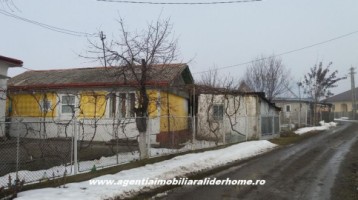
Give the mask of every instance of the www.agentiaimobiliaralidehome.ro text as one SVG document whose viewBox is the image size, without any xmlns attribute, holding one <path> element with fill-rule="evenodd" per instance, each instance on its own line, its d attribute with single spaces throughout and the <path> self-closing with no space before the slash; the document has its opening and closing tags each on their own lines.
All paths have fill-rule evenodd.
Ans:
<svg viewBox="0 0 358 200">
<path fill-rule="evenodd" d="M 138 185 L 264 185 L 266 182 L 266 180 L 232 180 L 228 178 L 223 180 L 215 178 L 208 178 L 197 180 L 193 180 L 186 178 L 181 178 L 165 179 L 167 180 L 161 179 L 150 179 L 146 178 L 148 179 L 131 180 L 127 179 L 128 180 L 119 179 L 121 180 L 103 180 L 99 179 L 89 180 L 89 184 L 92 185 L 104 186 L 115 185 L 121 186 Z"/>
</svg>

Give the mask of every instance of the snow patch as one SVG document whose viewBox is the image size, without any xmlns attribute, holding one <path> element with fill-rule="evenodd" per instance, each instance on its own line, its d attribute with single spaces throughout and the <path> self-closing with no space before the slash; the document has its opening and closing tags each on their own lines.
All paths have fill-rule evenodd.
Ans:
<svg viewBox="0 0 358 200">
<path fill-rule="evenodd" d="M 337 123 L 333 122 L 326 123 L 323 121 L 321 121 L 319 122 L 321 126 L 309 127 L 302 128 L 298 129 L 293 133 L 295 133 L 299 135 L 305 134 L 305 133 L 313 131 L 320 131 L 327 130 L 332 127 L 336 127 L 337 125 Z"/>
<path fill-rule="evenodd" d="M 222 166 L 231 162 L 254 156 L 268 151 L 277 145 L 265 140 L 260 141 L 253 141 L 237 144 L 223 149 L 207 151 L 200 153 L 192 153 L 176 157 L 172 159 L 132 169 L 119 172 L 120 173 L 106 175 L 92 179 L 95 180 L 137 180 L 148 179 L 152 180 L 159 179 L 172 179 L 176 177 L 183 177 L 197 173 L 202 171 L 211 169 L 215 167 Z M 159 187 L 155 185 L 139 186 L 140 185 L 118 186 L 113 185 L 107 186 L 89 185 L 89 181 L 82 182 L 66 184 L 66 188 L 47 188 L 27 191 L 19 193 L 17 199 L 22 200 L 63 199 L 61 200 L 78 199 L 86 199 L 90 200 L 105 199 L 117 197 L 120 198 L 131 197 L 142 191 L 147 191 Z"/>
</svg>

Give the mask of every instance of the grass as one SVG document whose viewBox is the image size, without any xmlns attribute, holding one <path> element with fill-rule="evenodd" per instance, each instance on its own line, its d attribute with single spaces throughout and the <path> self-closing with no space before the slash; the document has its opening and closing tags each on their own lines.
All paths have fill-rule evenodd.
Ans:
<svg viewBox="0 0 358 200">
<path fill-rule="evenodd" d="M 278 145 L 283 146 L 289 145 L 295 143 L 297 143 L 301 141 L 314 136 L 320 133 L 320 131 L 312 131 L 302 135 L 295 134 L 293 131 L 285 131 L 280 134 L 280 137 L 269 140 L 271 142 Z"/>
</svg>

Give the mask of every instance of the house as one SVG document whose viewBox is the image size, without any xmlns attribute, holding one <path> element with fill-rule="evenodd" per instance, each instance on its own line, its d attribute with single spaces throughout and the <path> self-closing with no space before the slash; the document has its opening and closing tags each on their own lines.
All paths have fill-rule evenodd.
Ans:
<svg viewBox="0 0 358 200">
<path fill-rule="evenodd" d="M 333 96 L 326 99 L 321 102 L 325 102 L 333 104 L 332 105 L 332 111 L 334 112 L 334 116 L 335 118 L 346 117 L 352 118 L 352 112 L 353 108 L 352 99 L 352 90 L 349 90 L 344 92 Z M 355 89 L 355 94 L 357 94 L 358 92 L 358 87 L 356 88 Z M 358 108 L 356 103 L 356 107 L 354 108 Z"/>
<path fill-rule="evenodd" d="M 218 142 L 235 142 L 239 141 L 260 139 L 273 137 L 277 136 L 280 131 L 279 118 L 280 108 L 276 106 L 265 98 L 264 92 L 243 92 L 239 90 L 228 90 L 220 88 L 212 88 L 203 86 L 199 86 L 196 90 L 198 108 L 197 109 L 197 137 Z"/>
<path fill-rule="evenodd" d="M 313 125 L 313 117 L 314 103 L 313 99 L 309 98 L 289 98 L 279 97 L 272 100 L 276 105 L 281 108 L 280 121 L 281 119 L 281 126 L 284 128 L 296 128 L 306 126 Z M 330 109 L 331 105 L 328 103 L 321 102 L 317 104 L 316 109 L 317 119 L 320 120 L 331 121 Z"/>
<path fill-rule="evenodd" d="M 134 74 L 119 67 L 102 67 L 27 71 L 9 80 L 8 116 L 11 117 L 12 122 L 36 122 L 41 126 L 46 123 L 48 127 L 38 128 L 38 133 L 30 133 L 37 137 L 49 138 L 54 137 L 67 137 L 67 129 L 72 128 L 72 121 L 80 122 L 82 140 L 109 141 L 116 138 L 135 140 L 139 134 L 135 123 L 136 116 L 134 110 L 138 105 L 138 83 L 135 78 L 142 72 L 137 67 L 133 68 Z M 193 84 L 193 79 L 187 64 L 169 64 L 167 65 L 156 65 L 148 68 L 146 85 L 149 102 L 148 114 L 150 119 L 149 127 L 151 134 L 151 138 L 154 142 L 165 143 L 169 134 L 187 134 L 189 109 L 189 93 L 185 90 L 185 86 Z M 25 132 L 21 127 L 14 125 L 10 130 L 12 135 L 21 134 Z M 56 126 L 63 123 L 67 126 Z M 46 134 L 42 133 L 46 129 Z"/>
<path fill-rule="evenodd" d="M 294 124 L 296 128 L 297 127 L 307 126 L 305 125 L 311 124 L 312 100 L 313 99 L 307 98 L 276 98 L 272 100 L 277 106 L 281 108 L 281 113 L 280 117 L 281 121 L 281 125 L 286 126 L 284 125 L 289 126 L 289 124 Z"/>
<path fill-rule="evenodd" d="M 6 121 L 5 117 L 6 101 L 7 82 L 10 77 L 7 76 L 8 69 L 14 67 L 20 67 L 23 65 L 23 61 L 16 59 L 0 55 L 0 121 L 2 122 Z M 6 136 L 5 135 L 5 126 L 0 125 L 0 137 Z"/>
</svg>

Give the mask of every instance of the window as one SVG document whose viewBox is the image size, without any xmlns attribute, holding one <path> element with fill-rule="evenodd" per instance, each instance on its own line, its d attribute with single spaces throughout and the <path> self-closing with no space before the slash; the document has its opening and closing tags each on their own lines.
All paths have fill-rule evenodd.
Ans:
<svg viewBox="0 0 358 200">
<path fill-rule="evenodd" d="M 115 94 L 111 94 L 110 96 L 109 109 L 109 117 L 116 117 L 117 103 L 116 98 L 117 98 Z"/>
<path fill-rule="evenodd" d="M 217 105 L 213 105 L 213 119 L 216 120 L 223 120 L 223 105 L 221 104 Z"/>
<path fill-rule="evenodd" d="M 61 101 L 61 113 L 66 114 L 70 114 L 74 113 L 75 105 L 75 96 L 65 95 L 67 96 L 62 96 Z"/>
<path fill-rule="evenodd" d="M 133 93 L 116 93 L 118 94 L 114 94 L 110 97 L 109 108 L 109 117 L 116 117 L 120 118 L 131 117 L 135 117 L 134 109 L 135 107 L 135 94 Z"/>
<path fill-rule="evenodd" d="M 50 111 L 52 106 L 51 101 L 45 100 L 43 100 L 39 102 L 40 104 L 40 108 L 41 112 L 48 112 Z"/>
<path fill-rule="evenodd" d="M 341 112 L 348 112 L 347 104 L 343 103 L 345 104 L 341 104 Z"/>
<path fill-rule="evenodd" d="M 130 93 L 129 96 L 129 114 L 130 116 L 128 117 L 135 117 L 135 111 L 134 113 L 135 105 L 135 95 L 134 93 Z"/>
<path fill-rule="evenodd" d="M 285 108 L 286 113 L 287 112 L 291 112 L 291 105 L 286 105 Z"/>
<path fill-rule="evenodd" d="M 124 93 L 120 93 L 119 96 L 119 117 L 121 118 L 125 118 L 126 116 L 126 94 Z"/>
</svg>

